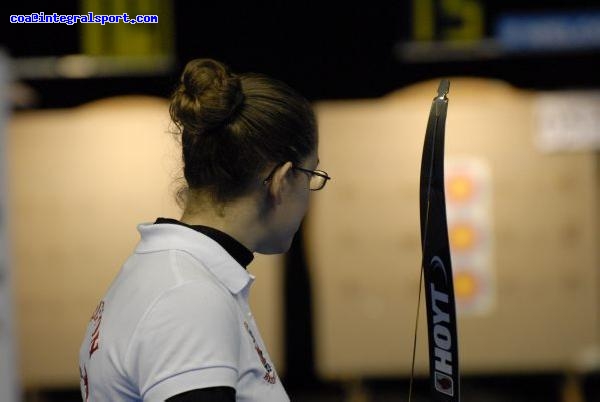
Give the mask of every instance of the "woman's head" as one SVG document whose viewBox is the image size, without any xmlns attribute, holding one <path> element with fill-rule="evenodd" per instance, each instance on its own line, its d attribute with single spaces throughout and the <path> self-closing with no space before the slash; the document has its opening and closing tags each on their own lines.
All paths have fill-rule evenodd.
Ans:
<svg viewBox="0 0 600 402">
<path fill-rule="evenodd" d="M 314 113 L 309 102 L 284 83 L 260 74 L 234 74 L 222 63 L 208 59 L 196 59 L 187 64 L 171 100 L 170 113 L 181 137 L 185 179 L 188 186 L 178 193 L 180 203 L 184 204 L 187 213 L 192 214 L 201 201 L 219 207 L 232 204 L 239 200 L 253 200 L 250 204 L 260 224 L 253 227 L 253 233 L 262 232 L 256 240 L 255 251 L 266 253 L 278 253 L 286 250 L 306 211 L 311 176 L 301 169 L 315 169 L 318 162 L 317 149 L 317 131 Z"/>
<path fill-rule="evenodd" d="M 309 102 L 284 83 L 259 74 L 234 74 L 222 63 L 209 59 L 195 59 L 187 64 L 171 100 L 170 110 L 171 118 L 179 129 L 183 151 L 184 175 L 190 192 L 200 191 L 211 196 L 215 203 L 227 203 L 248 192 L 264 171 L 274 164 L 290 161 L 297 166 L 316 150 L 317 140 L 315 117 Z"/>
</svg>

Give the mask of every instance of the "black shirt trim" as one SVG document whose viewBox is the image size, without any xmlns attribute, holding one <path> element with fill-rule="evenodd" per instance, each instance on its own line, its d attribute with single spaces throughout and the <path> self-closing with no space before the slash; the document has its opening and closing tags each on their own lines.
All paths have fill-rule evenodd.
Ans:
<svg viewBox="0 0 600 402">
<path fill-rule="evenodd" d="M 158 217 L 154 223 L 157 224 L 176 224 L 190 228 L 199 232 L 209 237 L 215 241 L 227 251 L 242 267 L 247 268 L 254 258 L 254 256 L 252 252 L 239 242 L 229 235 L 219 230 L 203 225 L 189 225 L 178 220 L 170 218 L 166 218 Z"/>
<path fill-rule="evenodd" d="M 235 389 L 223 386 L 221 387 L 213 387 L 193 390 L 176 395 L 167 399 L 166 402 L 235 402 L 236 396 Z"/>
</svg>

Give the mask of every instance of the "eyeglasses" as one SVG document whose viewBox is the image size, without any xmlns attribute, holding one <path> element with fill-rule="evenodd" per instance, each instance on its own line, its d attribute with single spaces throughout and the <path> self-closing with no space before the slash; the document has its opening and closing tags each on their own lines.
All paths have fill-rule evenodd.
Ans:
<svg viewBox="0 0 600 402">
<path fill-rule="evenodd" d="M 292 169 L 304 172 L 310 174 L 309 183 L 309 191 L 317 191 L 322 189 L 331 178 L 325 171 L 319 170 L 312 170 L 306 169 L 299 167 L 292 167 Z M 277 165 L 263 182 L 265 184 L 269 182 L 272 178 L 275 173 L 276 169 L 282 165 Z"/>
</svg>

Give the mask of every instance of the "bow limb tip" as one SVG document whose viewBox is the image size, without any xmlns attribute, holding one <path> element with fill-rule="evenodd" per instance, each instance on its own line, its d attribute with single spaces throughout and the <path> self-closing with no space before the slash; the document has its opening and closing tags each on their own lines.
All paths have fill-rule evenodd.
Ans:
<svg viewBox="0 0 600 402">
<path fill-rule="evenodd" d="M 447 79 L 442 79 L 440 82 L 438 89 L 438 97 L 443 98 L 449 93 L 450 81 Z"/>
</svg>

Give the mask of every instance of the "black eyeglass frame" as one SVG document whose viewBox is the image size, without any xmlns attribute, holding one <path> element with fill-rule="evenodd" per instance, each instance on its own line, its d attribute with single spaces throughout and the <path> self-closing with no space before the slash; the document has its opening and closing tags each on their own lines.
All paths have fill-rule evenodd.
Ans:
<svg viewBox="0 0 600 402">
<path fill-rule="evenodd" d="M 291 170 L 297 170 L 301 171 L 315 175 L 320 177 L 324 179 L 323 184 L 319 188 L 313 189 L 308 188 L 311 191 L 318 191 L 325 187 L 328 180 L 331 180 L 331 178 L 325 171 L 319 170 L 312 170 L 299 167 L 292 166 Z M 281 164 L 274 167 L 270 174 L 264 179 L 263 184 L 268 183 L 273 177 L 277 168 L 282 166 Z"/>
</svg>

